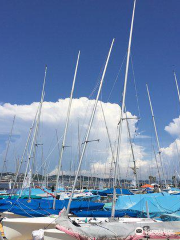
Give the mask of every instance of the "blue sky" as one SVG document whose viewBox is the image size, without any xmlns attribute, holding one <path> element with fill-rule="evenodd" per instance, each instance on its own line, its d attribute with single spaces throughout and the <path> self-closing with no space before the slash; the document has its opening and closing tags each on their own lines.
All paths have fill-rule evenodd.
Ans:
<svg viewBox="0 0 180 240">
<path fill-rule="evenodd" d="M 88 97 L 94 87 L 104 63 L 112 38 L 116 39 L 104 83 L 102 99 L 106 102 L 120 66 L 126 53 L 133 5 L 133 0 L 114 0 L 110 1 L 104 0 L 86 0 L 62 1 L 58 0 L 44 1 L 34 1 L 20 0 L 18 1 L 1 1 L 0 16 L 0 29 L 1 33 L 0 42 L 0 99 L 1 103 L 22 104 L 29 104 L 40 100 L 40 95 L 44 73 L 45 64 L 48 65 L 46 92 L 45 101 L 56 101 L 60 98 L 65 98 L 69 96 L 77 54 L 79 49 L 81 52 L 77 81 L 74 97 L 78 98 L 84 96 Z M 161 142 L 164 147 L 172 141 L 170 135 L 164 132 L 164 127 L 170 123 L 172 119 L 179 116 L 180 109 L 172 72 L 174 67 L 180 82 L 180 16 L 179 12 L 180 6 L 180 0 L 165 0 L 137 0 L 132 46 L 132 54 L 141 112 L 141 119 L 140 129 L 145 131 L 150 136 L 152 129 L 149 105 L 145 86 L 148 82 Z M 137 115 L 131 65 L 130 67 L 127 96 L 127 109 Z M 124 66 L 109 102 L 119 103 L 121 96 L 124 77 Z"/>
</svg>

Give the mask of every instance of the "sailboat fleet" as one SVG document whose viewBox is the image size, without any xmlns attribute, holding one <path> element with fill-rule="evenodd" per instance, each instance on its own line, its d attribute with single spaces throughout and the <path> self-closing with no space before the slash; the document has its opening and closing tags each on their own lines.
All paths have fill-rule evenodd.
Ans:
<svg viewBox="0 0 180 240">
<path fill-rule="evenodd" d="M 146 84 L 158 150 L 158 154 L 155 155 L 159 179 L 159 184 L 144 185 L 147 193 L 139 192 L 139 187 L 136 162 L 134 155 L 133 148 L 126 109 L 126 96 L 132 37 L 136 4 L 136 0 L 134 0 L 132 17 L 127 54 L 124 84 L 120 117 L 117 129 L 117 138 L 115 150 L 112 150 L 114 171 L 112 188 L 104 189 L 76 190 L 79 175 L 85 155 L 88 144 L 92 140 L 89 138 L 94 120 L 106 72 L 115 40 L 112 40 L 103 70 L 88 127 L 80 152 L 78 166 L 71 190 L 67 191 L 59 187 L 59 178 L 61 174 L 64 151 L 67 146 L 66 140 L 71 112 L 71 108 L 78 69 L 80 57 L 80 51 L 79 51 L 75 68 L 71 92 L 68 107 L 65 127 L 62 139 L 58 140 L 58 144 L 61 142 L 56 180 L 55 191 L 48 189 L 47 183 L 41 186 L 33 186 L 31 166 L 36 163 L 31 163 L 32 159 L 36 152 L 37 139 L 43 102 L 44 102 L 47 67 L 45 68 L 45 72 L 40 102 L 26 142 L 24 151 L 18 166 L 12 188 L 6 192 L 1 192 L 0 198 L 0 211 L 2 214 L 2 223 L 5 236 L 7 239 L 18 240 L 37 239 L 52 240 L 63 239 L 70 240 L 77 239 L 81 240 L 130 239 L 180 239 L 180 189 L 168 188 L 166 176 L 163 166 L 163 160 L 149 89 Z M 123 125 L 124 119 L 127 123 L 128 135 L 133 158 L 133 170 L 135 186 L 134 190 L 119 188 L 117 183 L 118 175 L 119 159 L 121 148 Z M 22 187 L 17 188 L 18 177 L 20 170 L 26 156 L 28 155 Z M 180 102 L 180 97 L 177 79 L 175 72 L 174 73 L 175 81 Z M 110 202 L 101 201 L 101 199 L 111 195 Z M 4 160 L 3 171 L 6 167 L 6 156 Z M 12 131 L 15 119 L 14 118 L 10 136 L 12 135 Z"/>
</svg>

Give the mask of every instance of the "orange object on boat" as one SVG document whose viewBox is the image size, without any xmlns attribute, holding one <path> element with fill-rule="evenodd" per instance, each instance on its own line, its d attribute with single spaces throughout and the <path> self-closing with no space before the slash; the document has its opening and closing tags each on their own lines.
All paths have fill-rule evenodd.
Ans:
<svg viewBox="0 0 180 240">
<path fill-rule="evenodd" d="M 141 188 L 155 188 L 153 186 L 149 184 L 144 184 L 146 185 L 141 186 Z"/>
</svg>

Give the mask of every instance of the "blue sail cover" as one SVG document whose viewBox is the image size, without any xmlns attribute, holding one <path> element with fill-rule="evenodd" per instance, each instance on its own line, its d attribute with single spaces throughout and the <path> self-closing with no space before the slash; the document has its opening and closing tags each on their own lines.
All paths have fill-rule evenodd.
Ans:
<svg viewBox="0 0 180 240">
<path fill-rule="evenodd" d="M 174 213 L 180 210 L 180 195 L 171 195 L 167 193 L 155 193 L 151 194 L 140 194 L 128 196 L 119 196 L 116 205 L 115 209 L 118 211 L 125 211 L 127 216 L 133 214 L 138 216 L 136 217 L 147 217 L 147 209 L 146 205 L 148 205 L 148 209 L 149 211 L 150 217 L 156 217 L 166 213 Z M 108 206 L 107 205 L 106 210 L 110 210 L 112 206 Z"/>
<path fill-rule="evenodd" d="M 25 189 L 22 190 L 23 189 L 13 189 L 7 190 L 7 193 L 11 194 L 12 193 L 16 193 L 17 195 L 21 194 L 21 190 L 22 192 L 22 195 L 26 195 L 29 196 L 29 188 L 25 188 Z M 37 188 L 31 188 L 30 192 L 32 196 L 33 195 L 44 194 L 45 192 L 46 190 L 46 192 L 51 193 L 53 193 L 51 190 L 44 188 L 45 191 L 42 190 L 43 189 Z"/>
<path fill-rule="evenodd" d="M 53 200 L 32 199 L 30 202 L 28 200 L 22 199 L 15 200 L 13 199 L 7 199 L 5 200 L 0 200 L 0 212 L 9 211 L 10 211 L 17 214 L 25 216 L 29 216 L 32 215 L 33 217 L 38 216 L 46 216 L 52 214 L 58 214 L 60 210 L 62 210 L 65 206 L 67 209 L 68 201 L 69 200 L 56 200 L 56 208 L 54 212 L 53 207 Z M 77 211 L 82 210 L 95 210 L 102 209 L 104 205 L 103 203 L 97 203 L 89 201 L 72 201 L 70 210 L 72 211 L 73 210 Z"/>
<path fill-rule="evenodd" d="M 113 194 L 113 188 L 109 188 L 109 189 L 102 190 L 98 190 L 97 193 L 101 196 L 106 196 L 112 194 Z M 120 188 L 116 189 L 116 194 L 121 195 L 119 194 L 126 195 L 134 195 L 130 190 L 126 189 L 118 189 Z"/>
<path fill-rule="evenodd" d="M 162 195 L 155 198 L 145 198 L 140 201 L 135 205 L 129 209 L 130 211 L 137 212 L 138 214 L 138 216 L 145 217 L 147 216 L 146 211 L 146 204 L 148 204 L 148 206 L 149 212 L 151 217 L 156 217 L 166 213 L 167 214 L 174 213 L 180 210 L 180 196 L 178 195 L 166 195 L 164 196 Z"/>
<path fill-rule="evenodd" d="M 91 211 L 87 210 L 82 210 L 80 211 L 72 211 L 76 216 L 81 217 L 111 217 L 111 211 L 99 210 L 93 211 L 95 210 Z M 118 211 L 116 209 L 115 213 L 115 217 L 123 217 L 128 215 L 129 217 L 137 217 L 137 213 L 135 212 L 129 212 L 127 215 L 127 211 L 126 210 Z"/>
<path fill-rule="evenodd" d="M 111 217 L 111 211 L 73 211 L 74 214 L 78 217 Z M 121 217 L 125 216 L 126 212 L 125 214 L 125 211 L 115 211 L 115 217 Z"/>
<path fill-rule="evenodd" d="M 157 198 L 159 196 L 163 196 L 168 195 L 169 197 L 169 194 L 167 193 L 153 193 L 151 194 L 143 194 L 127 195 L 119 196 L 116 202 L 116 206 L 115 209 L 118 210 L 128 209 L 135 205 L 136 204 L 141 200 L 146 197 L 147 198 Z M 113 207 L 111 206 L 107 206 L 106 209 L 109 210 Z"/>
<path fill-rule="evenodd" d="M 178 211 L 175 213 L 167 214 L 169 213 L 165 214 L 162 214 L 160 217 L 162 221 L 180 221 L 180 211 Z"/>
</svg>

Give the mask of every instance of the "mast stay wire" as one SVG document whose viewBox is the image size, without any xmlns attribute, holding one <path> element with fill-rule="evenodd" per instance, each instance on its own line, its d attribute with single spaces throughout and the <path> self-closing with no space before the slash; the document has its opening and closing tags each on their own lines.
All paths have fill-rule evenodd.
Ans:
<svg viewBox="0 0 180 240">
<path fill-rule="evenodd" d="M 102 67 L 98 75 L 98 76 L 95 86 L 91 92 L 88 98 L 88 102 L 89 102 L 87 107 L 86 110 L 83 123 L 82 126 L 84 126 L 87 116 L 88 108 L 89 110 L 90 100 L 94 94 L 98 87 L 100 83 L 100 77 L 103 70 L 103 64 Z M 113 86 L 110 93 L 108 97 L 108 101 L 107 99 L 108 102 L 111 96 L 116 83 L 118 79 L 119 75 L 121 71 L 125 60 L 127 55 L 127 51 L 124 57 L 119 70 L 115 80 L 113 84 Z M 44 165 L 45 163 L 46 165 L 47 161 L 58 145 L 61 140 L 62 140 L 63 134 L 56 143 L 53 149 L 52 150 L 45 159 L 43 163 L 41 164 L 38 170 L 35 171 L 38 172 L 39 172 L 39 169 L 41 169 Z M 47 168 L 48 170 L 50 163 L 49 161 Z M 80 130 L 80 135 L 81 133 L 81 128 Z M 71 127 L 71 124 L 70 125 Z M 84 135 L 85 137 L 85 134 Z"/>
<path fill-rule="evenodd" d="M 84 126 L 85 122 L 86 117 L 87 119 L 87 112 L 90 104 L 90 100 L 97 89 L 100 83 L 100 79 L 99 81 L 103 68 L 103 64 L 102 67 L 98 75 L 97 82 L 96 80 L 95 86 L 88 97 L 88 100 L 87 101 L 89 102 L 87 107 L 86 110 L 86 114 L 85 112 L 84 116 L 85 114 L 83 124 L 82 126 Z M 62 135 L 56 143 L 53 149 L 52 150 L 45 159 L 43 163 L 41 165 L 37 171 L 39 172 L 39 169 L 47 163 L 47 161 L 58 145 L 62 139 L 63 135 L 62 133 Z M 49 161 L 47 168 L 48 170 L 50 163 Z M 69 127 L 71 127 L 72 123 L 70 123 Z M 81 131 L 80 129 L 80 133 L 81 135 Z"/>
</svg>

